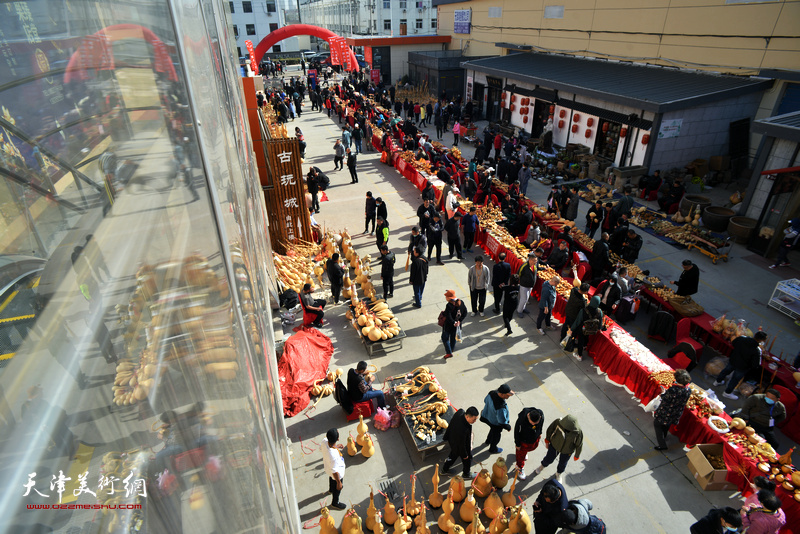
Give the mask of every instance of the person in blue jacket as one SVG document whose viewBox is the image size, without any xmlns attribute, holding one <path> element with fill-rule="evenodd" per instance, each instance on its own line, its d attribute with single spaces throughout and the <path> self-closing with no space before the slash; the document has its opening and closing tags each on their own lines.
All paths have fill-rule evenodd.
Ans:
<svg viewBox="0 0 800 534">
<path fill-rule="evenodd" d="M 501 453 L 504 449 L 497 447 L 501 437 L 502 430 L 511 431 L 510 416 L 506 402 L 514 393 L 508 384 L 503 384 L 495 391 L 490 391 L 485 398 L 485 405 L 481 414 L 480 421 L 491 427 L 485 443 L 490 446 L 489 453 L 494 454 Z"/>
<path fill-rule="evenodd" d="M 550 330 L 554 328 L 551 322 L 551 317 L 554 305 L 555 305 L 557 292 L 556 289 L 561 280 L 559 276 L 554 276 L 549 280 L 542 284 L 541 294 L 539 302 L 539 312 L 536 323 L 537 330 L 541 335 L 545 335 L 545 331 L 542 329 L 543 321 Z"/>
</svg>

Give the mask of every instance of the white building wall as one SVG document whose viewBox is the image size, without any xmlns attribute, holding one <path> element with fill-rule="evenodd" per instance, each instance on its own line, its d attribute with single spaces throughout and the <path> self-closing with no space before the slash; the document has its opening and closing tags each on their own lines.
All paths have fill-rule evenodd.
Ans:
<svg viewBox="0 0 800 534">
<path fill-rule="evenodd" d="M 285 26 L 284 12 L 293 8 L 296 10 L 296 5 L 290 0 L 251 0 L 252 12 L 248 13 L 244 12 L 242 0 L 234 0 L 231 16 L 231 21 L 238 31 L 238 36 L 235 41 L 240 53 L 240 57 L 247 56 L 246 40 L 252 41 L 254 47 L 270 33 L 270 24 L 277 24 L 277 29 Z M 277 43 L 281 52 L 287 52 L 298 51 L 304 48 L 308 48 L 308 38 L 298 37 L 292 37 Z M 247 25 L 254 25 L 255 34 L 247 35 Z M 267 53 L 276 52 L 273 47 Z M 272 5 L 275 9 L 274 13 L 270 10 Z"/>
<path fill-rule="evenodd" d="M 431 6 L 431 0 L 301 0 L 301 17 L 303 22 L 325 28 L 343 36 L 401 36 L 401 22 L 405 20 L 407 27 L 406 35 L 429 35 L 437 33 L 437 9 Z M 418 20 L 421 27 L 417 27 Z"/>
</svg>

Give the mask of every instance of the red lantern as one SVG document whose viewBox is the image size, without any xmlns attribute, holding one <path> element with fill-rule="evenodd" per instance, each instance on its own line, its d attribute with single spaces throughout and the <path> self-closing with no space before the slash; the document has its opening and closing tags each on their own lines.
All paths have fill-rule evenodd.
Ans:
<svg viewBox="0 0 800 534">
<path fill-rule="evenodd" d="M 602 132 L 606 133 L 608 131 L 609 127 L 609 123 L 604 123 L 602 127 Z"/>
<path fill-rule="evenodd" d="M 522 114 L 527 115 L 529 112 L 529 108 L 527 107 L 523 107 L 521 111 Z"/>
<path fill-rule="evenodd" d="M 648 134 L 646 134 L 642 136 L 642 140 L 641 141 L 643 145 L 647 145 L 649 143 L 650 135 Z"/>
<path fill-rule="evenodd" d="M 577 124 L 573 124 L 572 129 L 572 133 L 577 133 L 577 132 L 579 128 Z"/>
<path fill-rule="evenodd" d="M 565 124 L 564 120 L 559 120 L 558 124 L 558 128 L 561 129 L 563 129 Z"/>
<path fill-rule="evenodd" d="M 619 136 L 622 138 L 625 138 L 627 135 L 627 128 L 621 128 Z"/>
<path fill-rule="evenodd" d="M 501 100 L 500 104 L 502 108 L 505 108 L 506 105 L 505 100 Z"/>
<path fill-rule="evenodd" d="M 511 96 L 511 102 L 515 102 L 516 100 L 516 96 L 517 95 L 513 94 Z"/>
<path fill-rule="evenodd" d="M 578 122 L 580 121 L 580 114 L 577 114 L 577 113 L 573 115 L 573 122 L 577 123 Z"/>
<path fill-rule="evenodd" d="M 559 117 L 562 118 L 564 118 L 566 115 L 566 111 L 563 109 L 561 109 L 559 113 Z"/>
<path fill-rule="evenodd" d="M 553 105 L 552 104 L 549 108 L 549 114 L 552 115 L 553 115 L 555 110 L 555 106 Z"/>
<path fill-rule="evenodd" d="M 501 98 L 504 100 L 505 100 L 507 95 L 506 92 L 502 92 Z"/>
<path fill-rule="evenodd" d="M 527 115 L 523 117 L 523 123 L 527 123 L 528 121 L 528 117 Z"/>
<path fill-rule="evenodd" d="M 587 119 L 587 126 L 592 127 L 594 123 L 594 119 L 590 117 L 590 118 Z"/>
<path fill-rule="evenodd" d="M 586 129 L 585 134 L 585 136 L 587 139 L 591 137 L 592 135 L 592 130 L 590 129 Z"/>
<path fill-rule="evenodd" d="M 515 110 L 515 106 L 513 103 L 509 106 L 509 110 L 512 112 L 516 111 Z M 512 102 L 513 100 L 513 95 L 512 97 Z"/>
</svg>

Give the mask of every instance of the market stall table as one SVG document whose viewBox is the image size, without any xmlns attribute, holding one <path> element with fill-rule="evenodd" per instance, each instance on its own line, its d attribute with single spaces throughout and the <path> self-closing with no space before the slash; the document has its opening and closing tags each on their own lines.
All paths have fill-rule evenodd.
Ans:
<svg viewBox="0 0 800 534">
<path fill-rule="evenodd" d="M 423 461 L 428 453 L 437 451 L 439 447 L 445 443 L 443 438 L 444 434 L 444 430 L 437 431 L 433 440 L 423 440 L 418 438 L 415 434 L 413 428 L 413 423 L 410 415 L 404 414 L 402 418 L 404 425 L 407 429 L 414 445 Z M 402 399 L 401 394 L 395 390 L 396 386 L 404 383 L 408 380 L 406 376 L 401 376 L 392 378 L 386 381 L 392 397 L 397 405 L 401 400 L 407 400 L 413 402 L 416 400 L 421 400 L 429 394 L 427 393 L 420 393 Z M 449 425 L 456 410 L 448 402 L 448 407 L 446 413 L 439 416 Z M 434 381 L 438 385 L 438 381 L 434 377 Z"/>
</svg>

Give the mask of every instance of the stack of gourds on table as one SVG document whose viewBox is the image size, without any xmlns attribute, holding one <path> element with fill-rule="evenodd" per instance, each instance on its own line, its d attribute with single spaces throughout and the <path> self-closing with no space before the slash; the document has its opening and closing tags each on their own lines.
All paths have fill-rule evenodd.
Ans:
<svg viewBox="0 0 800 534">
<path fill-rule="evenodd" d="M 399 411 L 405 416 L 410 418 L 409 428 L 412 434 L 422 441 L 431 436 L 435 437 L 435 433 L 446 429 L 449 425 L 441 416 L 447 413 L 449 404 L 447 393 L 439 384 L 427 366 L 422 366 L 415 369 L 409 374 L 406 382 L 394 386 L 395 392 L 399 394 L 397 406 Z M 413 399 L 414 396 L 424 396 L 423 398 Z"/>
</svg>

